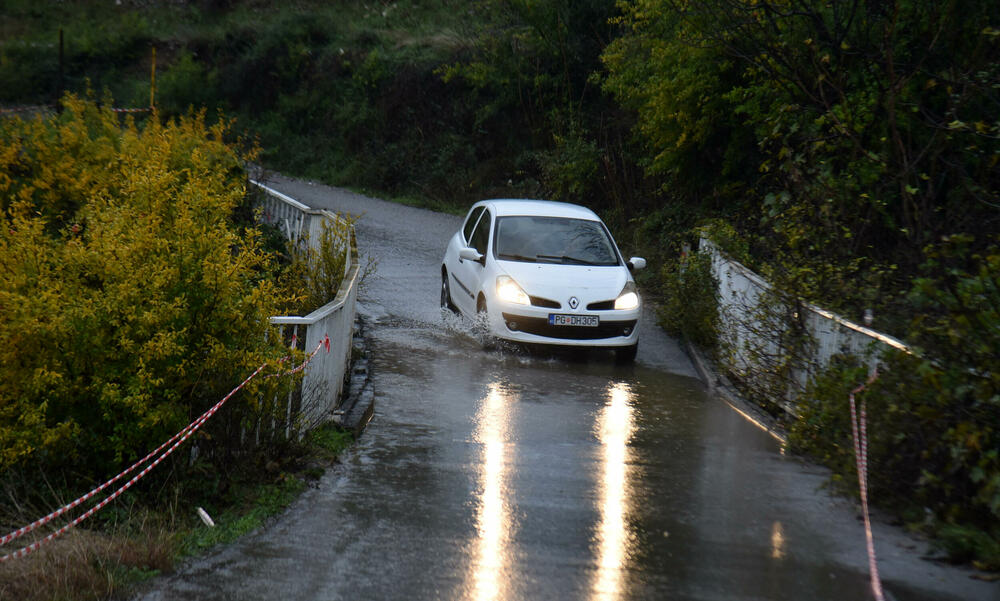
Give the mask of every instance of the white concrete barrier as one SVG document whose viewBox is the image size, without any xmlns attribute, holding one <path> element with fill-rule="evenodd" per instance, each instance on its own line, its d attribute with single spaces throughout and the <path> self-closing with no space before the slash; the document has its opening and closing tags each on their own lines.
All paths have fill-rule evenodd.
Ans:
<svg viewBox="0 0 1000 601">
<path fill-rule="evenodd" d="M 328 336 L 330 341 L 330 352 L 320 351 L 306 368 L 300 389 L 293 392 L 288 400 L 286 415 L 286 437 L 292 435 L 292 429 L 299 435 L 329 418 L 339 403 L 351 357 L 359 274 L 358 252 L 352 226 L 345 264 L 345 276 L 336 297 L 320 308 L 305 316 L 275 316 L 270 318 L 271 323 L 282 327 L 284 340 L 295 340 L 296 347 L 310 351 Z M 291 242 L 298 241 L 307 233 L 309 245 L 318 245 L 322 238 L 322 228 L 325 221 L 343 221 L 340 216 L 329 211 L 313 209 L 261 183 L 250 180 L 266 193 L 261 205 L 261 220 L 265 223 L 277 225 Z"/>
<path fill-rule="evenodd" d="M 780 338 L 775 322 L 762 323 L 761 316 L 769 313 L 762 303 L 773 301 L 772 286 L 757 274 L 728 256 L 709 240 L 701 238 L 699 251 L 710 254 L 712 274 L 719 281 L 720 315 L 720 331 L 729 352 L 726 367 L 742 378 L 754 378 L 760 357 L 780 356 L 784 351 L 776 341 Z M 802 312 L 799 318 L 810 341 L 805 346 L 808 354 L 793 361 L 784 401 L 791 401 L 804 390 L 810 378 L 828 366 L 835 355 L 842 354 L 855 355 L 874 370 L 884 350 L 891 348 L 909 352 L 909 348 L 897 339 L 853 322 L 810 303 L 802 302 L 799 307 Z"/>
</svg>

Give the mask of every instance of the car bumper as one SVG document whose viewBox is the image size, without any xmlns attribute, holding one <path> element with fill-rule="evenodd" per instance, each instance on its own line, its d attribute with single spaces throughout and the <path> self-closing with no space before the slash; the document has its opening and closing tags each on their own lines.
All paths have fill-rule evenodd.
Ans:
<svg viewBox="0 0 1000 601">
<path fill-rule="evenodd" d="M 541 308 L 505 305 L 495 312 L 491 312 L 490 320 L 491 330 L 494 335 L 502 339 L 521 343 L 586 347 L 625 347 L 635 345 L 638 340 L 637 325 L 640 311 L 601 311 L 580 313 L 580 315 L 595 315 L 599 317 L 599 326 L 559 326 L 550 324 L 549 315 L 555 313 L 566 314 Z"/>
</svg>

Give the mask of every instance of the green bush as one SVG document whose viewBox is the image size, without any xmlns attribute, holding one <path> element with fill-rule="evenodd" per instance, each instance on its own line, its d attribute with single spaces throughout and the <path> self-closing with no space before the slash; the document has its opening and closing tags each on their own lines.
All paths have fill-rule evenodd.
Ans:
<svg viewBox="0 0 1000 601">
<path fill-rule="evenodd" d="M 285 291 L 285 297 L 294 300 L 285 310 L 292 314 L 305 315 L 334 300 L 338 293 L 345 275 L 346 265 L 352 251 L 352 241 L 355 219 L 341 216 L 338 220 L 323 220 L 319 241 L 313 245 L 306 236 L 287 244 L 288 260 L 281 273 L 279 286 Z"/>
<path fill-rule="evenodd" d="M 798 419 L 790 425 L 788 441 L 792 450 L 810 455 L 834 470 L 834 481 L 849 490 L 857 490 L 856 468 L 850 419 L 849 394 L 866 380 L 868 370 L 857 358 L 848 356 L 836 356 L 826 370 L 811 379 L 797 406 Z M 873 424 L 868 430 L 877 436 L 880 432 Z M 879 408 L 871 407 L 869 412 L 879 416 Z"/>
<path fill-rule="evenodd" d="M 993 569 L 1000 567 L 1000 522 L 997 515 L 997 483 L 1000 479 L 997 452 L 996 424 L 1000 422 L 996 409 L 984 410 L 965 395 L 969 390 L 947 384 L 957 375 L 960 381 L 969 377 L 935 365 L 933 361 L 895 351 L 883 357 L 883 369 L 878 379 L 857 396 L 858 403 L 866 400 L 869 441 L 869 486 L 873 502 L 899 514 L 908 523 L 936 535 L 937 543 L 957 561 L 975 559 L 982 568 Z M 798 404 L 798 420 L 791 425 L 789 441 L 793 450 L 811 455 L 834 470 L 834 481 L 845 490 L 857 493 L 857 478 L 849 406 L 849 393 L 867 380 L 867 369 L 857 359 L 840 358 L 814 379 Z"/>
<path fill-rule="evenodd" d="M 271 280 L 272 258 L 261 249 L 258 231 L 234 227 L 231 216 L 246 192 L 241 161 L 251 158 L 229 142 L 229 124 L 206 125 L 202 115 L 191 115 L 163 125 L 154 117 L 142 129 L 94 103 L 67 96 L 62 115 L 48 120 L 0 120 L 0 395 L 0 472 L 26 465 L 52 471 L 67 470 L 98 478 L 145 454 L 209 407 L 262 362 L 284 354 L 275 335 L 267 343 L 268 320 L 281 300 Z M 199 443 L 203 451 L 238 433 L 240 418 L 255 409 L 252 401 L 210 425 Z"/>
<path fill-rule="evenodd" d="M 899 302 L 923 260 L 922 248 L 954 232 L 975 233 L 977 252 L 997 228 L 999 135 L 994 106 L 1000 77 L 996 56 L 1000 42 L 1000 4 L 989 0 L 962 0 L 939 11 L 935 5 L 909 0 L 894 3 L 890 11 L 863 4 L 845 5 L 805 1 L 788 11 L 786 3 L 763 0 L 749 4 L 719 0 L 679 3 L 666 0 L 619 2 L 621 29 L 603 51 L 606 90 L 635 115 L 637 137 L 643 145 L 640 162 L 658 180 L 668 201 L 686 203 L 708 214 L 726 218 L 751 242 L 755 261 L 790 271 L 799 288 L 786 291 L 844 314 L 857 315 L 871 307 L 902 335 L 911 307 Z"/>
<path fill-rule="evenodd" d="M 916 281 L 910 300 L 919 311 L 913 319 L 909 339 L 917 344 L 915 355 L 894 351 L 883 356 L 884 372 L 863 394 L 868 403 L 871 497 L 897 509 L 909 521 L 922 524 L 935 534 L 942 547 L 957 560 L 975 559 L 982 568 L 1000 569 L 1000 360 L 995 349 L 1000 348 L 1000 251 L 994 245 L 981 255 L 967 252 L 968 238 L 958 236 L 928 250 L 929 261 L 923 268 L 929 275 Z M 847 400 L 850 390 L 864 380 L 865 370 L 856 363 L 840 361 L 815 379 L 799 407 L 799 421 L 792 426 L 792 445 L 821 459 L 852 489 L 854 464 Z"/>
<path fill-rule="evenodd" d="M 663 299 L 658 311 L 659 323 L 669 332 L 676 336 L 682 336 L 701 347 L 707 349 L 713 349 L 717 342 L 719 313 L 718 281 L 713 275 L 711 269 L 711 258 L 707 252 L 699 252 L 664 265 L 661 272 Z"/>
<path fill-rule="evenodd" d="M 215 107 L 219 103 L 216 89 L 217 81 L 217 72 L 196 61 L 191 53 L 184 51 L 157 79 L 156 103 L 158 108 L 168 114 L 185 114 L 190 108 Z"/>
</svg>

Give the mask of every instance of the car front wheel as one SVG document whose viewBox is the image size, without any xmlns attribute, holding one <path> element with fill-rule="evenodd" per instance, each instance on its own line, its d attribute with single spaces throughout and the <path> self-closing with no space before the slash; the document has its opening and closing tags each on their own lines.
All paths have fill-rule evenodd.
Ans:
<svg viewBox="0 0 1000 601">
<path fill-rule="evenodd" d="M 443 272 L 442 275 L 441 291 L 440 304 L 441 308 L 445 308 L 456 314 L 457 312 L 457 308 L 452 301 L 450 293 L 450 289 L 447 272 Z"/>
</svg>

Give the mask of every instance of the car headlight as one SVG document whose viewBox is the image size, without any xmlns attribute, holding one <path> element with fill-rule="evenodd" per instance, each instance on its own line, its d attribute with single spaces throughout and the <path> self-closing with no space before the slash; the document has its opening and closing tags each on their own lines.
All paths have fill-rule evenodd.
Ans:
<svg viewBox="0 0 1000 601">
<path fill-rule="evenodd" d="M 632 310 L 638 308 L 639 304 L 639 297 L 634 282 L 629 281 L 626 285 L 615 301 L 614 308 L 616 310 Z"/>
<path fill-rule="evenodd" d="M 496 286 L 497 297 L 503 301 L 515 304 L 530 305 L 530 298 L 510 276 L 502 275 L 497 277 Z"/>
</svg>

